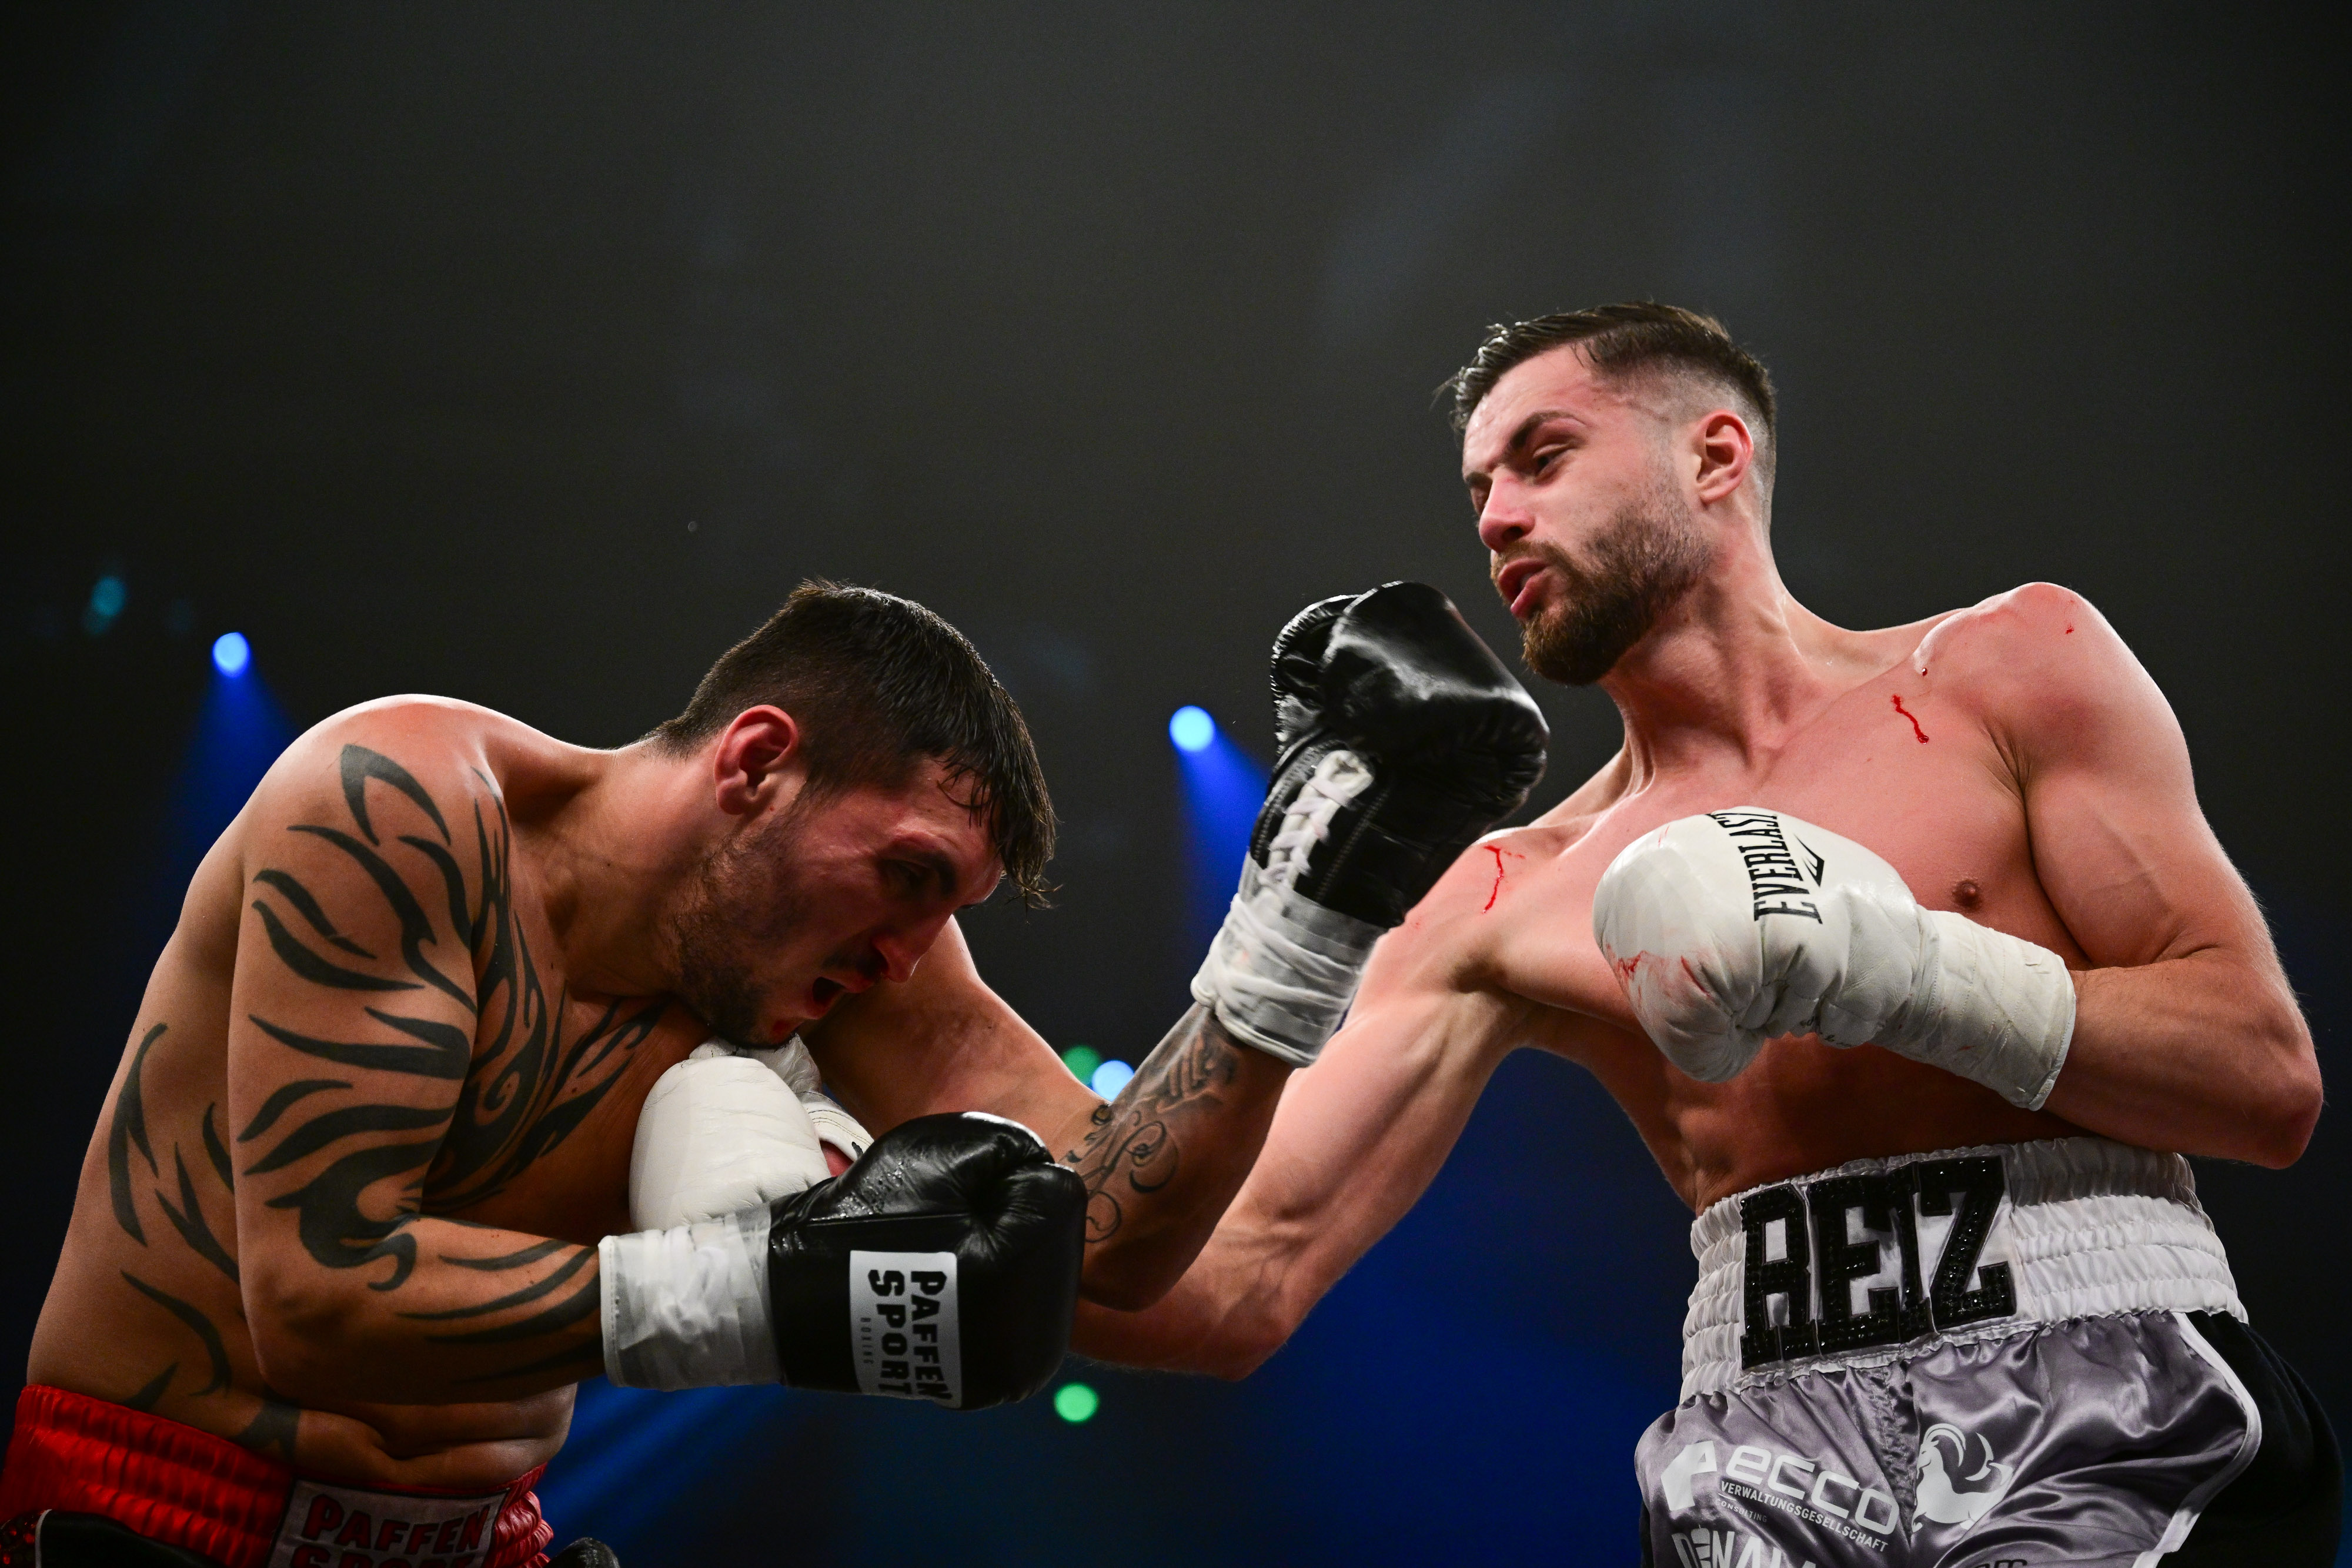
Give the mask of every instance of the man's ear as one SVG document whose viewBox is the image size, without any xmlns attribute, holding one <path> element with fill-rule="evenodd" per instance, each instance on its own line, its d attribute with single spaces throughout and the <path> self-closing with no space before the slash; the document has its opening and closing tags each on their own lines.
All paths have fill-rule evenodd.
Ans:
<svg viewBox="0 0 2352 1568">
<path fill-rule="evenodd" d="M 742 711 L 719 736 L 713 756 L 712 770 L 717 803 L 728 814 L 748 817 L 776 805 L 788 787 L 787 769 L 799 761 L 800 732 L 793 717 L 776 706 L 763 705 Z"/>
<path fill-rule="evenodd" d="M 1693 435 L 1697 461 L 1696 482 L 1698 500 L 1704 505 L 1719 502 L 1734 493 L 1751 470 L 1756 457 L 1753 435 L 1742 417 L 1727 408 L 1711 411 L 1697 422 Z"/>
</svg>

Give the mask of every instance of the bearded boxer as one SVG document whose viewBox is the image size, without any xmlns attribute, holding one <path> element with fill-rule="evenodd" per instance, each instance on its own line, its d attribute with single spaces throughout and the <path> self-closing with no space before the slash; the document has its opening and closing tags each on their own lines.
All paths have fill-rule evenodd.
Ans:
<svg viewBox="0 0 2352 1568">
<path fill-rule="evenodd" d="M 1139 1308 L 1180 1276 L 1247 1169 L 1284 1078 L 1329 1034 L 1398 885 L 1423 884 L 1522 797 L 1541 768 L 1542 720 L 1509 676 L 1427 590 L 1386 592 L 1349 623 L 1350 668 L 1329 684 L 1343 767 L 1279 781 L 1265 810 L 1285 851 L 1236 922 L 1217 1015 L 1195 1007 L 1111 1106 L 1088 1094 L 977 979 L 950 918 L 1006 878 L 1034 897 L 1051 844 L 1052 813 L 1024 725 L 970 645 L 929 611 L 877 592 L 812 584 L 711 669 L 684 713 L 634 746 L 592 752 L 462 703 L 396 698 L 334 716 L 290 746 L 203 863 L 152 981 L 92 1142 L 0 1479 L 0 1563 L 222 1563 L 233 1568 L 534 1564 L 551 1536 L 530 1489 L 562 1440 L 582 1377 L 662 1389 L 765 1381 L 977 1408 L 1033 1394 L 1059 1365 L 1078 1293 Z M 795 1033 L 878 982 L 957 1035 L 952 1046 L 908 1023 L 823 1036 L 846 1082 L 886 1082 L 927 1102 L 873 1140 L 820 1094 Z M 1478 787 L 1361 791 L 1388 748 L 1435 743 L 1495 759 Z M 788 1144 L 798 1163 L 730 1187 L 714 1072 L 761 1112 L 761 1162 Z M 1305 874 L 1333 831 L 1394 846 L 1371 904 Z M 709 1146 L 683 1152 L 639 1125 L 655 1086 L 669 1087 L 648 1118 Z M 566 1565 L 610 1560 L 581 1542 Z"/>
<path fill-rule="evenodd" d="M 2198 810 L 2183 736 L 2156 686 L 2096 610 L 2064 589 L 2036 583 L 1908 626 L 1853 632 L 1808 612 L 1780 583 L 1770 548 L 1775 396 L 1764 369 L 1706 317 L 1639 303 L 1499 327 L 1451 383 L 1476 531 L 1537 674 L 1608 691 L 1624 722 L 1618 755 L 1538 821 L 1475 844 L 1377 949 L 1350 1016 L 1315 1069 L 1292 1080 L 1247 1184 L 1181 1286 L 1145 1313 L 1082 1310 L 1078 1348 L 1110 1360 L 1241 1375 L 1277 1348 L 1327 1289 L 1404 1213 L 1438 1169 L 1500 1059 L 1528 1045 L 1583 1064 L 1617 1098 L 1696 1219 L 1681 1402 L 1638 1445 L 1643 1561 L 1693 1567 L 2333 1562 L 2341 1472 L 2325 1419 L 2298 1379 L 2252 1334 L 2183 1154 L 2285 1166 L 2303 1151 L 2321 1104 L 2313 1046 L 2258 909 Z"/>
</svg>

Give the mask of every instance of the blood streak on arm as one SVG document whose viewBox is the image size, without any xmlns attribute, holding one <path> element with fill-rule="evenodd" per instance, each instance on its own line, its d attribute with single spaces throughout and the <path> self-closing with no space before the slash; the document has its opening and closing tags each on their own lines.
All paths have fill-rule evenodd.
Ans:
<svg viewBox="0 0 2352 1568">
<path fill-rule="evenodd" d="M 1904 707 L 1900 695 L 1891 695 L 1890 700 L 1895 711 L 1909 721 L 1918 742 L 1922 744 L 1927 743 L 1929 739 L 1916 716 Z"/>
<path fill-rule="evenodd" d="M 1493 910 L 1505 881 L 1504 859 L 1507 855 L 1513 859 L 1527 859 L 1526 855 L 1518 852 L 1503 850 L 1500 846 L 1492 843 L 1480 846 L 1495 856 L 1496 876 L 1487 900 L 1481 913 Z"/>
</svg>

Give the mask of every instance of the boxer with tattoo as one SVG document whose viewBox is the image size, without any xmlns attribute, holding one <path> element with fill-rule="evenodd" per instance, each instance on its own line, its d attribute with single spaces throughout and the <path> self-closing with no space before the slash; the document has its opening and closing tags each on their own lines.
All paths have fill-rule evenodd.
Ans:
<svg viewBox="0 0 2352 1568">
<path fill-rule="evenodd" d="M 1333 1027 L 1382 914 L 1318 872 L 1333 829 L 1436 870 L 1521 796 L 1540 766 L 1540 722 L 1517 687 L 1433 593 L 1392 591 L 1335 633 L 1359 656 L 1328 680 L 1312 657 L 1303 677 L 1331 695 L 1331 768 L 1279 781 L 1266 809 L 1272 867 L 1231 923 L 1247 941 L 1114 1103 L 1103 1105 L 978 978 L 951 918 L 1006 879 L 1038 896 L 1053 820 L 1025 726 L 969 643 L 920 606 L 867 591 L 810 584 L 711 669 L 685 712 L 631 747 L 590 751 L 459 702 L 394 698 L 336 715 L 292 744 L 204 861 L 151 981 L 92 1140 L 0 1477 L 0 1562 L 505 1567 L 545 1562 L 533 1481 L 564 1438 L 580 1379 L 666 1387 L 767 1381 L 977 1407 L 1034 1393 L 1060 1364 L 1077 1296 L 1139 1309 L 1179 1278 L 1248 1169 L 1284 1080 Z M 1453 733 L 1497 751 L 1487 789 L 1374 789 L 1379 739 Z M 730 1150 L 726 1085 L 748 1106 L 790 1107 Z M 1371 689 L 1419 659 L 1441 678 L 1401 693 Z M 796 1156 L 735 1185 L 720 1163 Z M 584 1542 L 563 1563 L 609 1561 Z"/>
</svg>

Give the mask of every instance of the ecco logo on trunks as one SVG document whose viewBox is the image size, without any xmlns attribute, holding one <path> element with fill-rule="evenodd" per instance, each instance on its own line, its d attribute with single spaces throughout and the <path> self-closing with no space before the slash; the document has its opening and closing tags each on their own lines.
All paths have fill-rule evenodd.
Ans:
<svg viewBox="0 0 2352 1568">
<path fill-rule="evenodd" d="M 2005 1190 L 2001 1162 L 1993 1156 L 1922 1160 L 1880 1175 L 1840 1176 L 1767 1187 L 1740 1200 L 1744 1235 L 1743 1327 L 1739 1349 L 1743 1368 L 1815 1354 L 1835 1354 L 1911 1341 L 1939 1331 L 2011 1315 L 2017 1311 L 2014 1283 L 2007 1262 L 1978 1264 Z M 1923 1276 L 1921 1222 L 1948 1219 L 1948 1228 L 1930 1274 Z M 1885 1272 L 1889 1247 L 1895 1253 L 1893 1282 L 1866 1289 L 1867 1311 L 1853 1310 L 1853 1287 Z"/>
<path fill-rule="evenodd" d="M 1874 1551 L 1884 1551 L 1899 1531 L 1899 1506 L 1888 1490 L 1849 1477 L 1830 1464 L 1759 1446 L 1725 1444 L 1719 1466 L 1717 1440 L 1706 1437 L 1685 1447 L 1659 1475 L 1660 1499 L 1669 1515 L 1687 1513 L 1693 1508 L 1696 1478 L 1715 1476 L 1717 1495 L 1729 1509 L 1754 1521 L 1759 1506 Z M 1684 1568 L 1811 1568 L 1811 1559 L 1790 1559 L 1781 1547 L 1736 1531 L 1702 1528 L 1675 1531 L 1671 1537 Z"/>
<path fill-rule="evenodd" d="M 1777 813 L 1725 811 L 1707 813 L 1737 845 L 1750 882 L 1754 919 L 1759 922 L 1769 914 L 1822 919 L 1813 897 L 1822 884 L 1826 860 L 1788 832 Z"/>
</svg>

